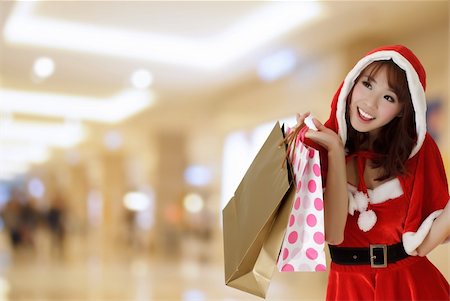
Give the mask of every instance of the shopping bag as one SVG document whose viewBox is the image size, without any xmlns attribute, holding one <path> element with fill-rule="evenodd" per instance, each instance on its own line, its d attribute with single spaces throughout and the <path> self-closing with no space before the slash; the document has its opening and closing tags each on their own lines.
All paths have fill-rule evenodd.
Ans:
<svg viewBox="0 0 450 301">
<path fill-rule="evenodd" d="M 296 185 L 295 196 L 295 201 L 291 209 L 286 232 L 282 245 L 277 265 L 279 271 L 326 271 L 326 258 L 324 250 L 324 220 L 322 183 L 319 151 L 303 143 L 305 131 L 309 128 L 303 127 L 295 136 L 293 143 L 289 144 L 288 154 L 292 167 Z"/>
<path fill-rule="evenodd" d="M 286 149 L 284 141 L 283 131 L 278 121 L 256 156 L 236 190 L 234 195 L 223 210 L 223 225 L 225 276 L 225 284 L 260 297 L 265 297 L 275 268 L 290 211 L 294 200 L 294 191 L 292 177 L 286 157 Z"/>
</svg>

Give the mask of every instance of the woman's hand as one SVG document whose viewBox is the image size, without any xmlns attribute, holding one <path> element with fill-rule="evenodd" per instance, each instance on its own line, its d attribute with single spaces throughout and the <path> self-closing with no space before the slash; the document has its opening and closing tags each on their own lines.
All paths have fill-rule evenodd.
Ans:
<svg viewBox="0 0 450 301">
<path fill-rule="evenodd" d="M 305 112 L 307 113 L 301 114 L 297 113 L 296 116 L 297 123 L 296 127 L 303 125 L 304 123 L 305 118 L 309 116 L 310 114 L 310 112 Z"/>
<path fill-rule="evenodd" d="M 431 228 L 429 232 L 422 243 L 418 246 L 417 251 L 417 256 L 425 256 L 435 248 L 442 243 L 450 239 L 450 202 L 448 202 L 442 213 L 434 220 Z"/>
<path fill-rule="evenodd" d="M 310 129 L 306 132 L 305 137 L 317 143 L 326 149 L 328 152 L 333 151 L 343 151 L 344 147 L 343 143 L 340 137 L 332 130 L 326 127 L 319 121 L 315 118 L 313 118 L 313 121 L 318 130 L 316 131 Z M 308 113 L 302 115 L 298 115 L 297 122 L 303 122 L 305 118 L 310 114 Z"/>
</svg>

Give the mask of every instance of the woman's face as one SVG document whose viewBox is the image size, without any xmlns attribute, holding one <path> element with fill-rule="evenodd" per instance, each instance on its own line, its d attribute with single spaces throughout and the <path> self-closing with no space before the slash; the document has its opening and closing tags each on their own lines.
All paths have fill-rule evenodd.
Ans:
<svg viewBox="0 0 450 301">
<path fill-rule="evenodd" d="M 398 97 L 391 87 L 389 87 L 386 67 L 383 66 L 376 74 L 370 75 L 370 70 L 365 70 L 355 84 L 349 106 L 350 121 L 353 128 L 360 132 L 367 132 L 372 136 L 377 134 L 380 128 L 387 124 L 392 120 L 399 115 L 402 110 L 403 106 L 399 101 Z"/>
</svg>

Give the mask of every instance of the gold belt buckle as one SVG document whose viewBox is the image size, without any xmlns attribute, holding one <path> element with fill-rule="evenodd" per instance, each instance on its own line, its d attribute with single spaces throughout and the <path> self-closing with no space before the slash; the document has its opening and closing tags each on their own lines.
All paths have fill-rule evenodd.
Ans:
<svg viewBox="0 0 450 301">
<path fill-rule="evenodd" d="M 376 268 L 382 268 L 387 267 L 387 245 L 383 244 L 373 244 L 375 245 L 370 245 L 370 263 L 371 267 Z M 375 259 L 379 258 L 374 254 L 374 250 L 376 249 L 381 249 L 383 253 L 382 255 L 383 257 L 383 262 L 381 263 L 377 263 L 376 264 Z"/>
</svg>

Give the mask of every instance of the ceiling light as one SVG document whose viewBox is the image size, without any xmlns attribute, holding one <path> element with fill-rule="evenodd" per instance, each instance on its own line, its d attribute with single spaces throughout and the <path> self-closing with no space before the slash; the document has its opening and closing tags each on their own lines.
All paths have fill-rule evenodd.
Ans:
<svg viewBox="0 0 450 301">
<path fill-rule="evenodd" d="M 38 199 L 41 199 L 44 195 L 45 191 L 45 187 L 43 183 L 40 179 L 35 177 L 36 178 L 32 178 L 28 183 L 28 191 L 30 194 L 32 196 Z"/>
<path fill-rule="evenodd" d="M 318 17 L 322 12 L 320 3 L 316 1 L 291 1 L 270 3 L 246 17 L 239 20 L 231 26 L 211 37 L 202 39 L 191 39 L 179 36 L 131 31 L 120 28 L 102 27 L 34 16 L 32 14 L 33 6 L 39 2 L 27 1 L 19 1 L 16 5 L 11 17 L 6 22 L 4 31 L 5 39 L 11 43 L 24 44 L 83 52 L 176 64 L 209 70 L 215 70 L 226 67 L 245 55 L 277 37 Z M 92 41 L 103 41 L 100 43 L 92 43 Z"/>
<path fill-rule="evenodd" d="M 148 71 L 143 69 L 135 71 L 132 75 L 131 80 L 131 81 L 134 87 L 138 88 L 139 89 L 144 89 L 150 86 L 153 82 L 153 75 Z"/>
<path fill-rule="evenodd" d="M 128 209 L 134 211 L 142 211 L 147 209 L 150 205 L 150 200 L 146 194 L 139 192 L 130 192 L 125 195 L 124 200 L 123 198 L 124 206 Z"/>
<path fill-rule="evenodd" d="M 183 204 L 185 209 L 186 210 L 191 213 L 196 213 L 200 212 L 203 208 L 204 206 L 204 202 L 203 198 L 199 195 L 195 193 L 192 193 L 185 196 Z"/>
<path fill-rule="evenodd" d="M 184 177 L 186 182 L 191 185 L 196 186 L 203 186 L 208 185 L 211 181 L 212 175 L 211 177 L 211 172 L 209 168 L 205 166 L 196 165 L 192 165 L 187 168 L 184 173 Z"/>
<path fill-rule="evenodd" d="M 34 63 L 33 67 L 33 71 L 36 76 L 40 78 L 46 78 L 50 76 L 54 73 L 54 64 L 53 60 L 47 57 L 42 57 L 38 59 Z"/>
<path fill-rule="evenodd" d="M 85 138 L 85 129 L 81 124 L 73 123 L 59 123 L 33 122 L 21 122 L 13 121 L 5 125 L 1 125 L 2 129 L 0 132 L 0 145 L 2 145 L 13 142 L 31 143 L 35 143 L 39 145 L 43 145 L 56 147 L 69 148 L 78 144 Z"/>
<path fill-rule="evenodd" d="M 98 121 L 96 122 L 117 123 L 137 113 L 151 105 L 154 100 L 154 96 L 149 90 L 126 90 L 109 98 L 98 98 L 73 96 L 60 94 L 28 92 L 4 89 L 0 91 L 0 111 L 5 111 L 13 113 L 20 113 L 43 116 L 54 117 L 60 117 L 68 119 Z"/>
<path fill-rule="evenodd" d="M 206 300 L 205 297 L 205 292 L 200 290 L 190 289 L 185 291 L 184 291 L 182 296 L 182 301 L 202 301 Z"/>
<path fill-rule="evenodd" d="M 260 62 L 258 66 L 258 74 L 262 80 L 267 81 L 272 81 L 277 79 L 287 74 L 292 71 L 295 67 L 297 62 L 297 58 L 295 53 L 290 50 L 281 50 L 267 57 Z"/>
</svg>

